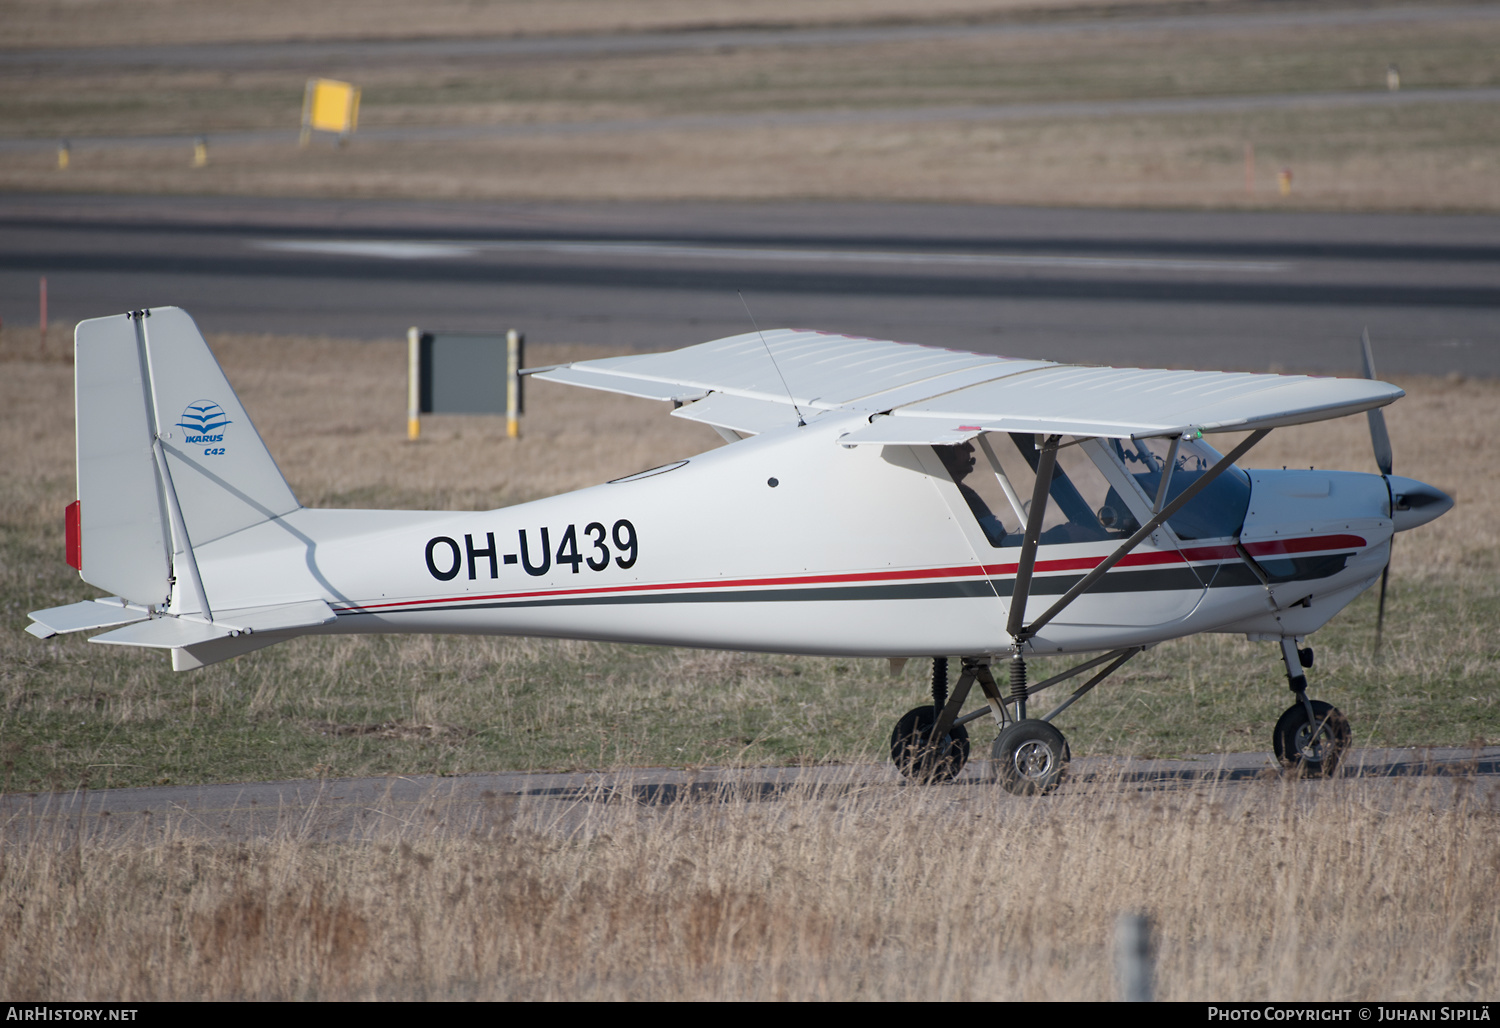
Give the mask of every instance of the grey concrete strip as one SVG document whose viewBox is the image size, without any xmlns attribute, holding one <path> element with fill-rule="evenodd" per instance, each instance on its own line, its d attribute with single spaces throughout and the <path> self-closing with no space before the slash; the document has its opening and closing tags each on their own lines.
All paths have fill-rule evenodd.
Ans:
<svg viewBox="0 0 1500 1028">
<path fill-rule="evenodd" d="M 378 839 L 394 830 L 444 834 L 483 832 L 519 819 L 565 833 L 579 826 L 591 811 L 622 806 L 655 809 L 683 803 L 725 806 L 805 800 L 836 803 L 858 797 L 878 804 L 913 789 L 955 799 L 988 798 L 1010 805 L 1044 802 L 1008 796 L 994 784 L 989 760 L 974 760 L 955 783 L 924 787 L 903 781 L 889 764 L 767 768 L 633 769 L 606 772 L 477 774 L 450 777 L 414 776 L 0 795 L 0 845 L 76 832 L 103 839 L 149 839 L 166 835 L 237 839 L 268 837 L 314 840 Z M 1500 805 L 1500 746 L 1474 748 L 1366 749 L 1353 752 L 1338 780 L 1290 782 L 1265 754 L 1202 755 L 1176 759 L 1081 758 L 1074 761 L 1056 800 L 1074 796 L 1209 789 L 1219 801 L 1249 804 L 1284 800 L 1283 784 L 1295 784 L 1298 803 L 1315 801 L 1319 790 L 1367 787 L 1369 801 L 1398 806 L 1420 792 L 1422 802 L 1445 807 L 1460 802 L 1491 810 Z"/>
<path fill-rule="evenodd" d="M 354 136 L 358 142 L 433 142 L 657 132 L 739 131 L 845 125 L 906 123 L 1051 121 L 1102 118 L 1182 116 L 1270 111 L 1313 111 L 1421 106 L 1427 104 L 1500 103 L 1500 86 L 1465 89 L 1374 91 L 1033 102 L 986 105 L 964 105 L 687 115 L 631 119 L 475 125 L 365 127 Z M 198 134 L 69 137 L 72 150 L 127 148 L 190 148 Z M 278 144 L 290 147 L 296 144 L 296 129 L 212 133 L 205 137 L 215 146 Z M 0 152 L 49 152 L 58 146 L 57 138 L 0 138 Z"/>
</svg>

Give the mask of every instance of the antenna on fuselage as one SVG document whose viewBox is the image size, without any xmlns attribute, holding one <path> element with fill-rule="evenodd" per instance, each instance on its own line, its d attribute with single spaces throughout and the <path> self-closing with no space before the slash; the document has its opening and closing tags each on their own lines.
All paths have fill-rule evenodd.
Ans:
<svg viewBox="0 0 1500 1028">
<path fill-rule="evenodd" d="M 805 427 L 806 423 L 803 417 L 786 380 L 774 356 L 744 298 L 741 292 L 737 290 L 737 295 L 740 299 L 773 365 L 776 370 L 791 403 L 798 418 L 798 427 Z"/>
</svg>

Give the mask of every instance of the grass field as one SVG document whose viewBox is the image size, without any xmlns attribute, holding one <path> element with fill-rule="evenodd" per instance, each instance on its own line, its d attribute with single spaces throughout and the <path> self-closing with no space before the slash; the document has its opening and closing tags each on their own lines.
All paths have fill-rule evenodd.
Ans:
<svg viewBox="0 0 1500 1028">
<path fill-rule="evenodd" d="M 80 140 L 67 172 L 57 171 L 53 148 L 0 149 L 0 189 L 279 195 L 614 200 L 829 198 L 1148 206 L 1492 211 L 1500 205 L 1500 108 L 1492 102 L 1247 111 L 1219 114 L 1082 114 L 987 121 L 943 120 L 941 106 L 1371 91 L 1383 96 L 1387 66 L 1399 64 L 1405 92 L 1496 85 L 1500 20 L 1455 17 L 1411 24 L 1361 23 L 1197 32 L 1089 32 L 1038 37 L 981 35 L 839 45 L 444 61 L 348 55 L 316 68 L 276 63 L 208 69 L 104 64 L 0 67 L 0 137 Z M 398 4 L 379 5 L 356 21 L 337 4 L 331 17 L 356 35 L 492 35 L 625 25 L 688 25 L 690 14 L 707 22 L 877 24 L 898 12 L 882 2 L 791 5 L 769 0 L 729 15 L 730 6 L 581 1 L 570 4 L 435 5 L 431 22 L 396 29 Z M 347 78 L 363 88 L 362 128 L 509 126 L 528 134 L 403 141 L 357 135 L 347 148 L 293 146 L 305 79 L 313 74 Z M 226 16 L 241 6 L 135 2 L 96 5 L 101 25 L 131 10 L 142 22 L 175 16 L 182 24 L 157 39 L 263 40 L 273 24 L 288 38 L 322 38 L 330 29 L 302 26 L 289 4 L 251 3 L 264 22 Z M 956 0 L 923 16 L 1053 18 L 1068 5 Z M 1240 6 L 1105 5 L 1068 16 L 1107 25 L 1110 11 L 1201 14 Z M 801 112 L 833 119 L 816 125 L 765 127 L 754 116 Z M 18 8 L 17 24 L 43 25 L 43 9 L 69 10 L 62 0 Z M 189 139 L 203 133 L 211 141 L 208 167 L 191 168 Z M 236 131 L 284 130 L 286 142 L 234 141 Z M 132 145 L 129 136 L 180 135 L 176 147 Z M 902 112 L 873 123 L 848 118 L 875 107 Z M 1293 173 L 1291 196 L 1280 195 L 1276 176 L 1285 168 Z M 1337 10 L 1338 6 L 1299 1 L 1278 10 Z M 1246 146 L 1256 152 L 1251 191 L 1246 188 Z M 681 115 L 701 119 L 688 127 L 661 123 Z M 467 29 L 448 28 L 450 17 L 474 19 Z"/>
<path fill-rule="evenodd" d="M 71 369 L 60 338 L 40 357 L 36 335 L 6 330 L 0 366 L 0 449 L 9 454 L 0 557 L 0 748 L 5 790 L 477 770 L 881 760 L 892 723 L 927 693 L 919 660 L 894 678 L 884 661 L 818 659 L 520 639 L 389 637 L 300 640 L 191 673 L 173 674 L 160 654 L 93 647 L 76 635 L 40 642 L 23 633 L 25 612 L 95 595 L 62 561 L 61 510 L 73 497 Z M 500 418 L 430 418 L 417 445 L 404 437 L 404 345 L 396 343 L 225 336 L 211 341 L 301 501 L 314 506 L 488 509 L 595 483 L 721 444 L 710 429 L 671 418 L 656 404 L 534 382 L 522 442 L 506 442 Z M 1500 710 L 1493 685 L 1500 659 L 1492 628 L 1500 617 L 1500 527 L 1488 514 L 1500 500 L 1487 444 L 1500 429 L 1500 383 L 1417 379 L 1401 381 L 1410 394 L 1388 410 L 1398 467 L 1448 490 L 1459 500 L 1454 512 L 1397 542 L 1384 656 L 1373 660 L 1374 597 L 1361 598 L 1315 638 L 1314 692 L 1346 711 L 1361 745 L 1459 745 L 1500 736 Z M 1270 726 L 1287 702 L 1279 657 L 1273 646 L 1208 635 L 1162 646 L 1139 658 L 1062 719 L 1075 752 L 1155 755 L 1268 749 Z M 1273 433 L 1249 462 L 1373 470 L 1365 421 L 1359 418 Z M 535 347 L 536 364 L 566 359 L 574 350 Z M 979 728 L 975 747 L 988 746 L 990 729 Z"/>
</svg>

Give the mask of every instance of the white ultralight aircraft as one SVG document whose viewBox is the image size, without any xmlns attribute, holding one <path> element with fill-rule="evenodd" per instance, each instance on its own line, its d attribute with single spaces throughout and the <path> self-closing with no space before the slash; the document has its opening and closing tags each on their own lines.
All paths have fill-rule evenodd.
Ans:
<svg viewBox="0 0 1500 1028">
<path fill-rule="evenodd" d="M 1279 644 L 1295 700 L 1274 728 L 1274 752 L 1288 767 L 1331 774 L 1351 739 L 1338 710 L 1307 695 L 1305 639 L 1384 574 L 1394 533 L 1436 518 L 1453 504 L 1439 489 L 1393 474 L 1380 408 L 1404 394 L 1369 371 L 1360 379 L 1083 367 L 790 329 L 751 333 L 659 354 L 612 357 L 532 370 L 541 379 L 673 402 L 673 415 L 709 424 L 733 445 L 571 493 L 483 513 L 306 509 L 296 500 L 189 315 L 170 307 L 81 322 L 76 331 L 77 502 L 68 508 L 68 559 L 86 582 L 115 595 L 32 613 L 34 636 L 107 628 L 91 642 L 170 649 L 176 670 L 192 669 L 305 634 L 406 632 L 534 635 L 792 653 L 933 659 L 933 700 L 903 716 L 892 734 L 892 759 L 910 777 L 931 782 L 956 776 L 969 752 L 966 723 L 989 713 L 1000 729 L 993 750 L 1000 782 L 1015 793 L 1048 792 L 1070 756 L 1053 718 L 1147 646 L 1199 632 L 1237 633 Z M 1234 463 L 1270 430 L 1369 410 L 1381 473 L 1242 470 Z M 1027 681 L 1027 657 L 1098 654 L 1042 682 Z M 1040 691 L 1093 672 L 1042 718 L 1027 712 Z M 1218 431 L 1250 433 L 1222 457 L 1201 438 Z M 946 654 L 960 657 L 962 671 L 950 694 Z M 974 683 L 986 702 L 962 713 Z M 991 672 L 1004 659 L 1004 685 Z"/>
</svg>

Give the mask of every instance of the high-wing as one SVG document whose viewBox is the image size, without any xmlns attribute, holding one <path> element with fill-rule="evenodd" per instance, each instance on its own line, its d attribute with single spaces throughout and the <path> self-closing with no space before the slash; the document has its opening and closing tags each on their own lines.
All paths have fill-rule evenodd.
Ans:
<svg viewBox="0 0 1500 1028">
<path fill-rule="evenodd" d="M 677 415 L 752 434 L 827 411 L 864 412 L 872 422 L 841 437 L 845 444 L 908 444 L 957 442 L 989 430 L 1108 437 L 1163 435 L 1187 431 L 1218 432 L 1270 428 L 1343 416 L 1388 404 L 1404 394 L 1399 388 L 1379 381 L 1257 374 L 1077 366 L 808 331 L 783 329 L 735 336 L 665 353 L 604 358 L 537 370 L 537 378 L 682 403 Z"/>
</svg>

